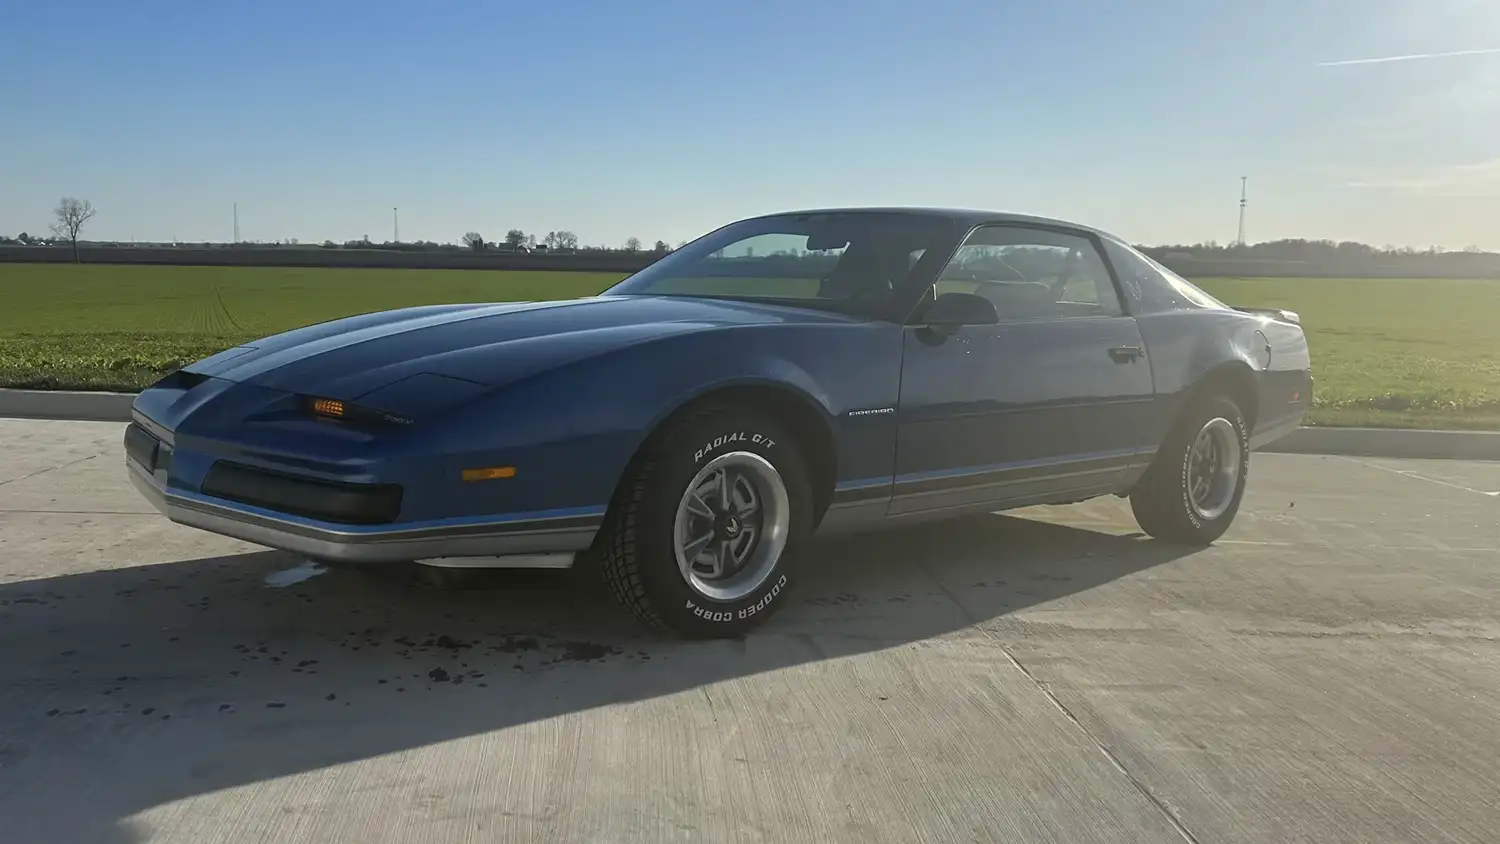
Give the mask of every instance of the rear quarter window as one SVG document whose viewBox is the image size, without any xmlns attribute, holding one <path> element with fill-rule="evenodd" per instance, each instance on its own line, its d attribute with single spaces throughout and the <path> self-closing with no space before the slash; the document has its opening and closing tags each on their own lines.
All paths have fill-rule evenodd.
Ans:
<svg viewBox="0 0 1500 844">
<path fill-rule="evenodd" d="M 1120 281 L 1123 295 L 1132 314 L 1140 314 L 1203 309 L 1229 310 L 1229 307 L 1152 259 L 1127 245 L 1107 238 L 1102 238 L 1105 252 Z"/>
</svg>

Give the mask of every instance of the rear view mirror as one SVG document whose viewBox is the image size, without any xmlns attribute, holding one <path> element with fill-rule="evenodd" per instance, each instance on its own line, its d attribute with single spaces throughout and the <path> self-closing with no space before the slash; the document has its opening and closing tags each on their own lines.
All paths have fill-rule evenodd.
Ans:
<svg viewBox="0 0 1500 844">
<path fill-rule="evenodd" d="M 997 324 L 999 320 L 998 312 L 994 304 L 989 300 L 973 293 L 949 292 L 936 297 L 921 318 L 920 322 L 927 326 L 948 328 L 972 325 L 984 325 Z"/>
</svg>

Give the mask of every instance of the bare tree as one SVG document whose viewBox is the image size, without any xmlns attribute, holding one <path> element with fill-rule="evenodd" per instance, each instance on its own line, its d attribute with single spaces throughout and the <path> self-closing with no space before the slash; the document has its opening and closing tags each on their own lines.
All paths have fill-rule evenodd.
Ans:
<svg viewBox="0 0 1500 844">
<path fill-rule="evenodd" d="M 641 248 L 641 241 L 633 236 L 628 238 L 624 246 L 625 250 L 631 252 L 638 252 Z"/>
<path fill-rule="evenodd" d="M 85 222 L 95 215 L 96 211 L 89 201 L 64 196 L 54 210 L 55 221 L 50 228 L 58 237 L 67 239 L 71 242 L 75 264 L 79 262 L 78 236 Z"/>
<path fill-rule="evenodd" d="M 547 232 L 544 241 L 549 250 L 575 250 L 578 246 L 578 238 L 575 233 L 565 230 Z"/>
</svg>

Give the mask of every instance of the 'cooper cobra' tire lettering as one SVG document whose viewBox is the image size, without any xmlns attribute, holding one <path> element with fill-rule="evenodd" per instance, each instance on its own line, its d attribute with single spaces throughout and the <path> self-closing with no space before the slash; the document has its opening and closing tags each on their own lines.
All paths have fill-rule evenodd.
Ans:
<svg viewBox="0 0 1500 844">
<path fill-rule="evenodd" d="M 1191 503 L 1189 479 L 1190 454 L 1185 454 L 1181 465 L 1180 480 L 1181 493 L 1180 500 L 1185 513 L 1195 529 L 1201 529 L 1202 522 Z"/>
<path fill-rule="evenodd" d="M 760 599 L 753 604 L 736 611 L 720 611 L 710 610 L 700 606 L 690 599 L 686 601 L 684 608 L 690 610 L 696 616 L 711 622 L 729 622 L 737 619 L 743 620 L 763 611 L 780 594 L 787 582 L 787 575 L 783 574 Z"/>
<path fill-rule="evenodd" d="M 740 610 L 737 615 L 741 619 L 748 618 L 765 609 L 780 592 L 786 583 L 787 577 L 783 574 L 767 593 L 760 598 L 755 604 Z"/>
</svg>

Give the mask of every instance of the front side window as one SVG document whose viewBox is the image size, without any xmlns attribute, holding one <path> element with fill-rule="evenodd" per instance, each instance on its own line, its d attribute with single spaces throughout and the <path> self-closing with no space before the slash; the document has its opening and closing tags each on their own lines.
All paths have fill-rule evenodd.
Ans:
<svg viewBox="0 0 1500 844">
<path fill-rule="evenodd" d="M 920 258 L 952 237 L 952 223 L 942 217 L 875 212 L 835 212 L 776 216 L 738 222 L 688 244 L 604 292 L 608 295 L 649 295 L 723 298 L 786 303 L 884 318 L 909 289 Z"/>
<path fill-rule="evenodd" d="M 1091 239 L 1080 235 L 1022 226 L 991 225 L 978 228 L 965 239 L 939 277 L 935 290 L 938 295 L 951 291 L 975 293 L 994 303 L 1002 321 L 1084 317 L 1117 316 L 1123 312 L 1110 275 Z"/>
</svg>

